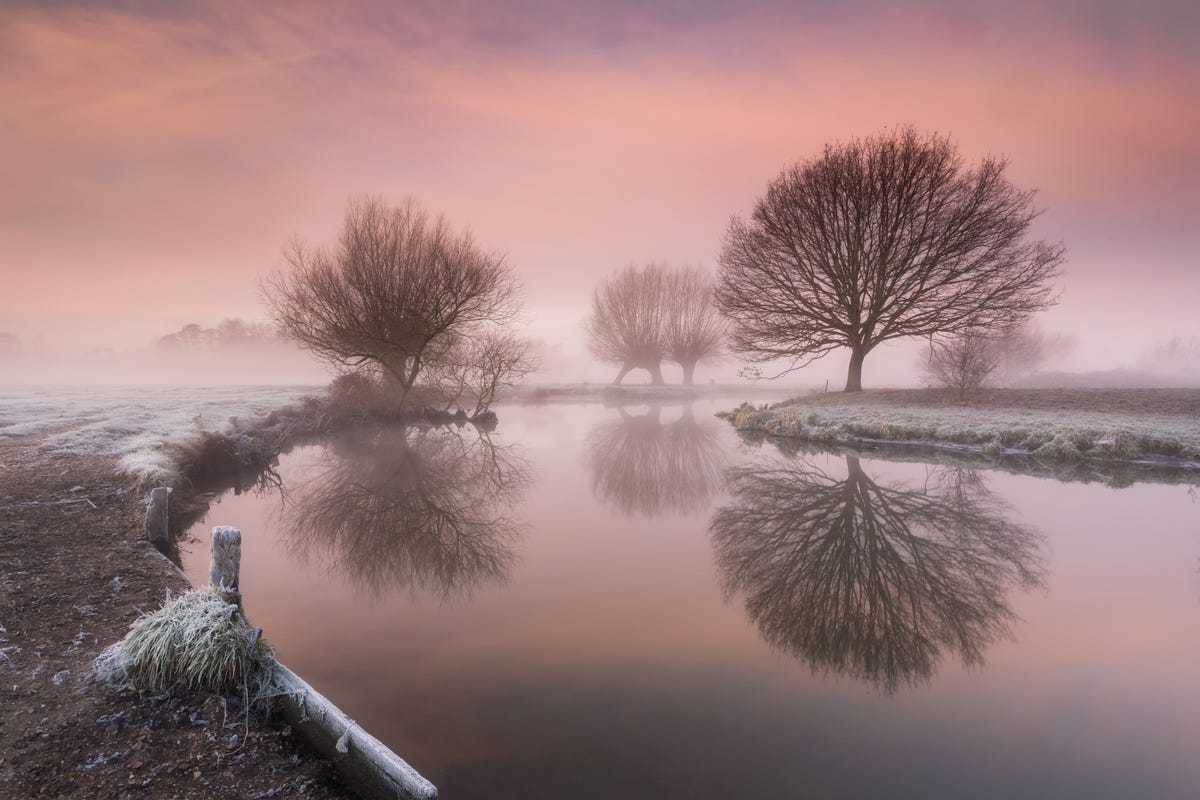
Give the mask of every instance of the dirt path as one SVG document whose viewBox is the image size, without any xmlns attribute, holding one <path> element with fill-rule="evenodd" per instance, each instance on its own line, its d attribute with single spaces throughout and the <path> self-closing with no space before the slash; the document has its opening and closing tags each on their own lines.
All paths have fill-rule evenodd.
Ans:
<svg viewBox="0 0 1200 800">
<path fill-rule="evenodd" d="M 178 570 L 140 539 L 141 497 L 125 490 L 112 461 L 102 457 L 54 457 L 37 451 L 38 437 L 0 439 L 0 797 L 25 798 L 339 798 L 352 796 L 341 784 L 332 765 L 295 739 L 285 726 L 248 730 L 217 698 L 153 699 L 113 691 L 88 679 L 90 663 L 101 649 L 120 638 L 140 612 L 158 607 L 168 592 L 179 593 L 188 587 Z"/>
</svg>

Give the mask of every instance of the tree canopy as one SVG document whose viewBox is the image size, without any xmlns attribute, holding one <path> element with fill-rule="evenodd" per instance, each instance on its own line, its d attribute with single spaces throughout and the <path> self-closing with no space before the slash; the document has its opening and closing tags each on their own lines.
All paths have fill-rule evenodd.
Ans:
<svg viewBox="0 0 1200 800">
<path fill-rule="evenodd" d="M 712 282 L 710 276 L 699 268 L 652 263 L 645 265 L 629 265 L 597 286 L 592 295 L 591 312 L 584 323 L 588 346 L 598 359 L 619 365 L 620 370 L 614 382 L 619 384 L 626 374 L 633 369 L 647 369 L 654 384 L 662 384 L 661 362 L 667 358 L 681 364 L 685 386 L 693 384 L 695 367 L 700 361 L 720 355 L 724 337 L 724 322 L 712 303 Z"/>
<path fill-rule="evenodd" d="M 352 201 L 335 245 L 315 248 L 296 240 L 284 253 L 289 269 L 274 274 L 263 286 L 273 318 L 285 334 L 311 349 L 316 355 L 338 366 L 376 369 L 389 379 L 403 401 L 424 368 L 469 351 L 468 345 L 493 335 L 514 319 L 519 310 L 516 281 L 503 255 L 482 249 L 468 232 L 455 232 L 443 216 L 431 216 L 412 198 L 398 206 L 389 206 L 381 198 L 367 197 Z"/>
<path fill-rule="evenodd" d="M 851 351 L 846 391 L 860 390 L 863 359 L 877 344 L 898 338 L 995 329 L 1014 325 L 1056 302 L 1053 284 L 1064 259 L 1064 246 L 1027 238 L 1031 224 L 1040 212 L 1034 207 L 1034 190 L 1019 190 L 1006 179 L 1006 159 L 990 157 L 968 167 L 948 138 L 908 129 L 826 147 L 822 155 L 784 169 L 756 202 L 749 219 L 732 218 L 721 252 L 715 302 L 732 323 L 731 340 L 734 349 L 756 363 L 783 359 L 787 373 L 844 346 Z"/>
</svg>

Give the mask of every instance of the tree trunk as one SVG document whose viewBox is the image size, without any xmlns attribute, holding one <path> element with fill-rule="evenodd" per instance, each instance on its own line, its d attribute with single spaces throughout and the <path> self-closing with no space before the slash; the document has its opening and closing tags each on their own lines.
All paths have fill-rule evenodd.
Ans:
<svg viewBox="0 0 1200 800">
<path fill-rule="evenodd" d="M 694 386 L 694 373 L 697 361 L 693 360 L 686 362 L 680 362 L 683 372 L 683 385 L 688 386 Z"/>
<path fill-rule="evenodd" d="M 848 376 L 844 392 L 855 392 L 862 391 L 862 368 L 867 349 L 861 346 L 856 346 L 852 348 L 852 353 L 848 371 Z"/>
<path fill-rule="evenodd" d="M 652 385 L 659 386 L 664 385 L 664 382 L 661 370 L 661 363 L 655 363 L 646 367 L 647 371 L 650 373 Z"/>
<path fill-rule="evenodd" d="M 411 366 L 405 378 L 404 393 L 405 398 L 415 384 L 421 365 L 420 355 L 412 356 Z"/>
<path fill-rule="evenodd" d="M 628 365 L 623 365 L 620 370 L 616 378 L 614 379 L 613 384 L 615 386 L 620 385 L 622 380 L 631 369 Z"/>
</svg>

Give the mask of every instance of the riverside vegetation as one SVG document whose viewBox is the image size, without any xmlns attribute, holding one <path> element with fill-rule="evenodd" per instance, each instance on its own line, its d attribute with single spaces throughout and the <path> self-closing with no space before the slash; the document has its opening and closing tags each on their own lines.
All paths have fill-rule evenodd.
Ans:
<svg viewBox="0 0 1200 800">
<path fill-rule="evenodd" d="M 853 394 L 817 394 L 759 407 L 746 403 L 720 415 L 740 431 L 790 438 L 822 445 L 895 443 L 967 450 L 990 456 L 1026 456 L 1049 461 L 1105 460 L 1110 461 L 1148 461 L 1200 469 L 1200 390 L 1178 389 L 1074 390 L 994 390 L 980 391 L 969 405 L 955 402 L 950 392 L 939 390 L 887 390 Z"/>
</svg>

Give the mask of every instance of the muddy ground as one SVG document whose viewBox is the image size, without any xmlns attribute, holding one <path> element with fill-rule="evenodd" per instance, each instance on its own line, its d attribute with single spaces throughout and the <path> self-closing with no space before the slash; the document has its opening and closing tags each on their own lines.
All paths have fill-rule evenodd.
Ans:
<svg viewBox="0 0 1200 800">
<path fill-rule="evenodd" d="M 179 594 L 189 587 L 179 571 L 141 538 L 142 496 L 127 489 L 110 459 L 96 456 L 51 456 L 38 450 L 39 437 L 0 439 L 0 798 L 339 798 L 355 796 L 340 781 L 332 764 L 309 749 L 284 726 L 248 726 L 238 710 L 213 697 L 165 698 L 117 692 L 89 678 L 92 660 L 106 646 L 122 637 L 139 613 L 157 608 L 169 593 Z"/>
</svg>

